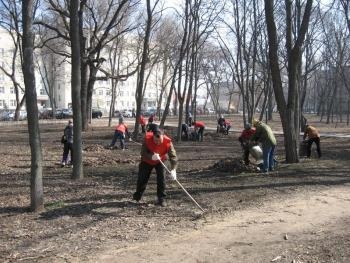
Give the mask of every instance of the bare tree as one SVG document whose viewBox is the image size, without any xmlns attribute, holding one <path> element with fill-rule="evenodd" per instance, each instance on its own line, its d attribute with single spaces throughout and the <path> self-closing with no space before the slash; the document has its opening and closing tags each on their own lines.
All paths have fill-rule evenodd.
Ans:
<svg viewBox="0 0 350 263">
<path fill-rule="evenodd" d="M 147 0 L 146 2 L 147 18 L 146 22 L 144 39 L 143 44 L 141 60 L 139 72 L 137 82 L 138 80 L 135 94 L 136 102 L 136 116 L 134 134 L 133 133 L 134 138 L 137 138 L 139 123 L 139 119 L 141 115 L 141 110 L 143 97 L 144 87 L 145 74 L 146 66 L 149 61 L 149 43 L 151 35 L 151 31 L 153 23 L 153 17 L 155 9 L 160 1 L 156 0 L 154 3 L 152 8 L 151 4 L 151 0 Z"/>
<path fill-rule="evenodd" d="M 274 1 L 270 0 L 265 0 L 265 17 L 267 25 L 269 48 L 269 56 L 273 87 L 276 101 L 282 123 L 286 153 L 286 163 L 293 163 L 299 161 L 298 153 L 299 131 L 299 95 L 297 81 L 297 72 L 298 66 L 301 62 L 301 58 L 302 46 L 304 42 L 310 19 L 313 0 L 307 0 L 302 17 L 302 21 L 299 27 L 295 28 L 297 33 L 294 40 L 293 37 L 292 30 L 293 26 L 292 13 L 292 1 L 286 0 L 285 3 L 285 9 L 286 15 L 285 19 L 286 23 L 286 44 L 288 67 L 287 65 L 288 75 L 288 87 L 287 102 L 284 93 L 281 72 L 279 65 L 278 53 L 279 47 L 276 28 L 274 10 Z"/>
<path fill-rule="evenodd" d="M 20 96 L 24 89 L 21 85 L 16 79 L 18 67 L 23 64 L 22 40 L 21 23 L 20 19 L 21 15 L 21 11 L 20 2 L 15 0 L 10 0 L 6 1 L 0 0 L 0 26 L 6 31 L 7 31 L 12 40 L 13 46 L 13 51 L 10 65 L 0 65 L 0 70 L 2 70 L 6 76 L 10 78 L 13 84 L 16 101 L 15 120 L 19 120 L 19 113 L 21 108 L 24 104 L 25 100 L 25 92 L 23 97 Z"/>
<path fill-rule="evenodd" d="M 31 150 L 31 210 L 34 211 L 39 211 L 44 209 L 43 184 L 42 179 L 43 170 L 42 163 L 43 165 L 40 133 L 39 128 L 38 113 L 36 87 L 35 83 L 33 50 L 34 46 L 34 37 L 32 29 L 33 11 L 33 0 L 28 0 L 26 1 L 22 1 L 22 10 L 23 32 L 23 40 L 22 47 L 24 56 L 23 57 L 23 69 L 25 88 L 27 96 L 26 97 L 26 101 L 28 116 L 28 122 L 29 142 Z"/>
<path fill-rule="evenodd" d="M 78 16 L 80 0 L 71 0 L 69 8 L 70 18 L 70 29 L 71 51 L 71 61 L 72 65 L 71 70 L 71 88 L 73 111 L 73 151 L 74 155 L 73 162 L 73 168 L 72 179 L 79 179 L 83 178 L 82 150 L 81 146 L 82 144 L 82 122 L 81 99 L 81 75 L 80 66 L 81 68 L 80 45 L 79 18 Z"/>
<path fill-rule="evenodd" d="M 82 125 L 84 130 L 88 128 L 88 122 L 91 115 L 91 106 L 94 83 L 98 79 L 97 75 L 106 59 L 103 55 L 103 49 L 116 38 L 132 30 L 136 27 L 130 18 L 135 7 L 139 4 L 140 0 L 135 0 L 131 1 L 125 0 L 118 1 L 114 0 L 109 1 L 107 6 L 104 2 L 83 0 L 80 2 L 78 15 L 79 23 L 81 60 L 81 96 L 82 118 Z M 56 19 L 55 24 L 51 24 L 43 18 L 41 21 L 37 21 L 36 24 L 44 27 L 56 33 L 56 36 L 50 37 L 47 41 L 51 41 L 60 38 L 65 40 L 65 42 L 69 42 L 69 26 L 67 22 L 70 15 L 67 11 L 67 2 L 63 2 L 56 0 L 46 0 L 48 3 L 48 9 L 56 14 Z M 125 27 L 119 30 L 113 30 L 123 24 Z M 70 54 L 66 52 L 59 53 L 70 57 Z"/>
<path fill-rule="evenodd" d="M 219 43 L 232 75 L 231 89 L 234 94 L 236 86 L 242 96 L 243 122 L 250 122 L 260 104 L 261 116 L 265 111 L 266 103 L 271 100 L 268 78 L 269 76 L 268 68 L 266 64 L 267 56 L 264 32 L 265 23 L 262 18 L 263 11 L 259 1 L 245 1 L 231 0 L 228 6 L 231 8 L 227 15 L 231 16 L 233 23 L 228 23 L 226 18 L 222 19 L 228 30 L 228 34 L 229 38 L 222 36 L 222 33 L 218 32 Z"/>
</svg>

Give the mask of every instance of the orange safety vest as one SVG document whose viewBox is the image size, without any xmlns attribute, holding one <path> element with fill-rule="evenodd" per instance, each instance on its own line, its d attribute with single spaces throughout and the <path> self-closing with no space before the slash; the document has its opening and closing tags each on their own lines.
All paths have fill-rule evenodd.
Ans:
<svg viewBox="0 0 350 263">
<path fill-rule="evenodd" d="M 155 144 L 154 140 L 153 139 L 153 132 L 147 132 L 145 136 L 145 143 L 148 150 L 153 153 L 157 153 L 159 154 L 162 161 L 164 161 L 166 159 L 166 155 L 168 152 L 171 146 L 171 139 L 165 135 L 163 135 L 163 142 L 159 145 Z M 148 159 L 147 157 L 143 156 L 142 157 L 142 161 L 143 161 L 151 165 L 155 165 L 159 163 L 159 161 L 155 160 Z"/>
<path fill-rule="evenodd" d="M 146 124 L 146 122 L 144 116 L 141 115 L 139 121 L 140 119 L 140 124 L 141 126 L 145 126 Z"/>
<path fill-rule="evenodd" d="M 200 127 L 198 128 L 205 127 L 204 122 L 198 121 L 197 120 L 194 124 L 195 127 Z"/>
<path fill-rule="evenodd" d="M 127 125 L 126 125 L 122 123 L 120 124 L 118 124 L 115 129 L 117 131 L 119 131 L 123 133 L 124 134 L 125 133 L 127 129 Z"/>
</svg>

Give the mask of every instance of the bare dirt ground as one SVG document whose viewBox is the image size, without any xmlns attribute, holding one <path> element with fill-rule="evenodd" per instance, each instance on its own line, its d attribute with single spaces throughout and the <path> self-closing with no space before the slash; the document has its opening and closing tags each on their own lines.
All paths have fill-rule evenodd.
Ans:
<svg viewBox="0 0 350 263">
<path fill-rule="evenodd" d="M 167 182 L 168 206 L 163 208 L 154 205 L 156 194 L 155 176 L 151 176 L 150 182 L 141 202 L 137 203 L 131 200 L 136 184 L 140 147 L 138 143 L 130 142 L 126 151 L 104 149 L 113 136 L 113 128 L 106 127 L 107 120 L 94 120 L 90 131 L 84 133 L 84 179 L 77 181 L 70 180 L 71 168 L 58 166 L 62 153 L 62 146 L 59 141 L 65 122 L 47 122 L 41 124 L 41 134 L 44 157 L 44 177 L 45 211 L 37 214 L 28 212 L 29 198 L 30 151 L 28 143 L 27 127 L 24 123 L 0 124 L 0 190 L 0 262 L 313 262 L 350 262 L 350 160 L 350 137 L 333 137 L 334 134 L 350 134 L 350 129 L 344 125 L 318 123 L 316 117 L 310 121 L 320 128 L 322 134 L 321 143 L 323 154 L 322 158 L 301 159 L 298 164 L 284 164 L 283 137 L 278 135 L 277 157 L 279 161 L 277 169 L 267 174 L 257 173 L 254 166 L 245 166 L 240 162 L 242 153 L 237 139 L 239 133 L 233 132 L 227 136 L 217 135 L 214 131 L 206 130 L 203 142 L 174 142 L 179 156 L 178 179 L 206 211 L 202 213 L 174 182 Z M 233 120 L 233 128 L 238 131 L 242 128 L 234 123 L 242 123 L 236 115 Z M 279 121 L 269 123 L 276 131 L 280 131 Z M 214 120 L 204 119 L 208 126 L 214 128 Z M 167 127 L 166 131 L 170 136 L 174 136 L 172 129 Z"/>
</svg>

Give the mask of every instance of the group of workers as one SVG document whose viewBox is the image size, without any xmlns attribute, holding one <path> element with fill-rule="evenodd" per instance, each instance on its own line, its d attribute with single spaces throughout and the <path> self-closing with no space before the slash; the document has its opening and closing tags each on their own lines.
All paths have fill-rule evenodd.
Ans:
<svg viewBox="0 0 350 263">
<path fill-rule="evenodd" d="M 165 169 L 167 169 L 164 162 L 168 158 L 170 162 L 170 178 L 177 181 L 177 175 L 176 171 L 178 159 L 171 139 L 165 135 L 158 125 L 153 124 L 154 119 L 153 115 L 149 118 L 148 123 L 149 128 L 146 132 L 146 123 L 140 119 L 140 123 L 144 134 L 144 139 L 141 148 L 141 160 L 139 164 L 139 168 L 135 193 L 133 195 L 133 200 L 140 201 L 145 190 L 152 170 L 155 169 L 157 177 L 157 205 L 166 206 L 165 181 Z M 274 158 L 275 149 L 277 142 L 271 127 L 259 120 L 254 119 L 251 124 L 246 124 L 238 139 L 241 144 L 244 154 L 243 160 L 246 165 L 250 164 L 249 157 L 251 148 L 259 142 L 262 149 L 262 156 L 263 162 L 261 172 L 273 171 L 275 163 Z M 67 165 L 68 155 L 70 151 L 70 163 L 73 159 L 73 123 L 70 119 L 64 130 L 65 139 L 62 161 L 62 166 Z M 310 125 L 306 125 L 303 140 L 307 139 L 307 157 L 310 158 L 311 154 L 311 147 L 314 142 L 317 147 L 318 157 L 321 158 L 320 139 L 320 135 L 316 128 Z M 113 146 L 118 138 L 121 142 L 121 149 L 125 150 L 125 139 L 126 135 L 131 139 L 127 126 L 124 122 L 124 119 L 120 116 L 110 147 Z M 203 141 L 203 133 L 205 126 L 203 122 L 197 121 L 191 123 L 195 128 L 197 136 L 197 140 Z M 221 115 L 218 121 L 218 129 L 227 124 Z M 227 125 L 225 128 L 229 129 Z"/>
</svg>

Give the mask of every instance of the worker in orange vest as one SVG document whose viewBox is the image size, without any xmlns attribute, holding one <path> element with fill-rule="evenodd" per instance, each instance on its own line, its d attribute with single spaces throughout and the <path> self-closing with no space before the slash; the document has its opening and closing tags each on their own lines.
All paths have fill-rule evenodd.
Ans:
<svg viewBox="0 0 350 263">
<path fill-rule="evenodd" d="M 192 123 L 194 127 L 196 135 L 196 137 L 197 141 L 201 141 L 202 143 L 203 139 L 203 134 L 205 127 L 205 126 L 204 122 L 200 121 L 196 121 Z"/>
<path fill-rule="evenodd" d="M 146 128 L 146 121 L 143 115 L 144 114 L 141 114 L 139 120 L 141 126 L 142 132 L 143 133 L 145 133 L 146 129 L 145 126 Z"/>
<path fill-rule="evenodd" d="M 121 118 L 120 116 L 118 125 L 115 128 L 115 132 L 111 143 L 108 147 L 113 148 L 115 144 L 118 139 L 120 140 L 120 145 L 122 150 L 124 150 L 126 148 L 125 143 L 126 134 L 129 138 L 129 141 L 131 141 L 131 137 L 127 126 L 124 122 L 124 120 L 122 116 Z"/>
<path fill-rule="evenodd" d="M 139 169 L 137 182 L 136 191 L 133 195 L 133 200 L 139 201 L 141 198 L 145 190 L 153 168 L 155 168 L 157 176 L 157 194 L 158 200 L 157 205 L 166 206 L 165 197 L 165 184 L 164 167 L 162 162 L 166 160 L 168 155 L 170 162 L 171 168 L 170 175 L 173 180 L 177 180 L 176 179 L 177 155 L 172 143 L 171 139 L 162 133 L 164 132 L 159 129 L 157 129 L 152 132 L 147 132 L 144 139 L 143 143 L 141 147 L 141 161 L 139 165 Z"/>
</svg>

